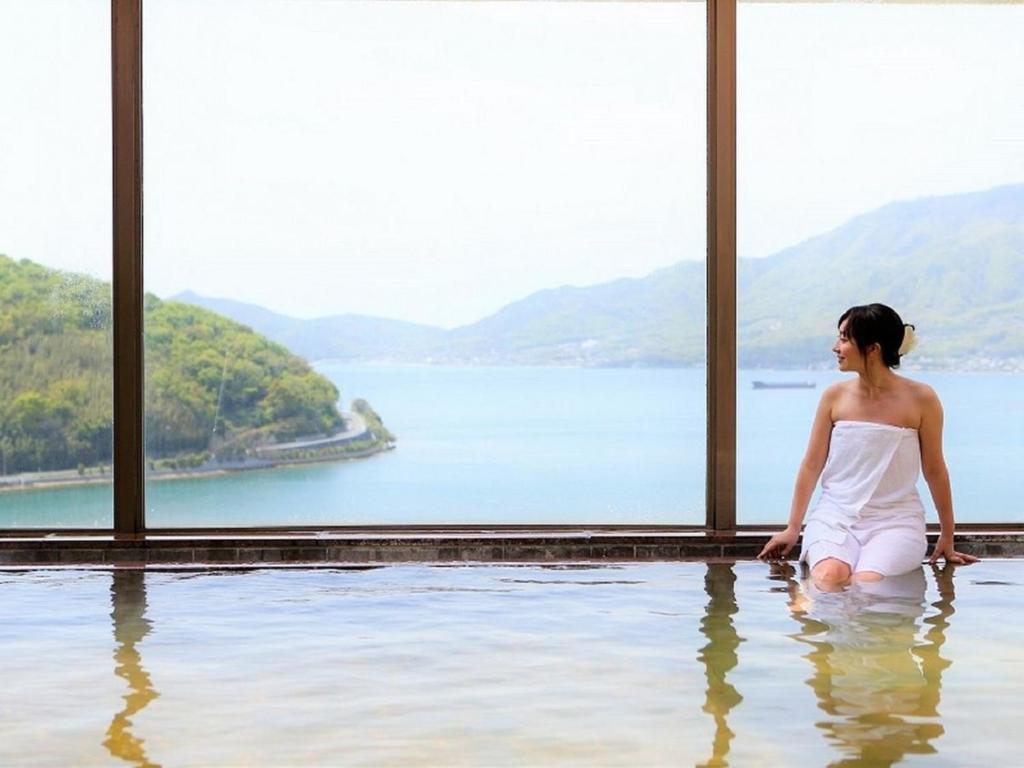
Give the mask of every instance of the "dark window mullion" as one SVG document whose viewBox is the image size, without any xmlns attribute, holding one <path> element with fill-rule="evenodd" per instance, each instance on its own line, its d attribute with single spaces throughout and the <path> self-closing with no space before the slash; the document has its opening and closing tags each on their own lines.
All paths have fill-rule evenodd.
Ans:
<svg viewBox="0 0 1024 768">
<path fill-rule="evenodd" d="M 142 218 L 141 0 L 111 0 L 111 15 L 113 184 L 113 404 L 114 530 L 116 534 L 136 534 L 144 531 L 143 348 Z"/>
<path fill-rule="evenodd" d="M 707 266 L 707 526 L 716 531 L 734 530 L 736 525 L 736 40 L 736 0 L 707 0 L 708 35 L 707 60 L 708 201 Z"/>
</svg>

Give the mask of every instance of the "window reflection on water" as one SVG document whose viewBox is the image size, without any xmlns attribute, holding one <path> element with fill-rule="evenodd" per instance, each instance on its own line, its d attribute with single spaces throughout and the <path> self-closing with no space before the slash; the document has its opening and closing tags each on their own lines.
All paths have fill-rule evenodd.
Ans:
<svg viewBox="0 0 1024 768">
<path fill-rule="evenodd" d="M 825 594 L 817 590 L 787 565 L 768 575 L 769 589 L 743 587 L 737 600 L 737 565 L 730 563 L 708 563 L 703 577 L 705 600 L 696 630 L 705 641 L 696 656 L 706 682 L 702 711 L 711 718 L 706 736 L 693 732 L 693 738 L 707 738 L 702 766 L 726 766 L 753 748 L 729 721 L 745 706 L 744 687 L 764 684 L 744 669 L 744 656 L 763 661 L 764 649 L 739 634 L 736 619 L 747 600 L 777 599 L 778 621 L 769 628 L 786 627 L 787 605 L 796 630 L 788 635 L 797 645 L 789 647 L 809 663 L 805 681 L 822 716 L 813 724 L 835 755 L 834 765 L 894 765 L 909 755 L 934 754 L 944 729 L 938 713 L 942 675 L 953 662 L 941 654 L 954 609 L 953 569 L 931 569 L 938 599 L 929 605 L 925 599 L 930 575 L 923 568 L 905 576 Z M 145 641 L 161 631 L 147 616 L 146 572 L 125 570 L 112 573 L 111 592 L 115 674 L 126 688 L 122 707 L 113 714 L 102 743 L 112 757 L 140 767 L 158 765 L 150 754 L 136 718 L 160 695 L 143 659 Z M 780 701 L 777 739 L 787 741 L 792 715 Z M 592 582 L 624 590 L 650 588 L 646 581 Z M 800 682 L 794 677 L 783 689 L 787 699 L 799 698 Z M 499 578 L 482 567 L 466 578 L 473 580 Z M 663 651 L 678 644 L 678 633 L 666 632 Z M 407 645 L 415 646 L 417 616 L 412 616 Z M 697 616 L 687 610 L 676 627 L 690 626 Z M 574 679 L 568 663 L 563 692 L 572 691 Z M 506 659 L 504 663 L 512 670 L 529 659 Z M 655 673 L 634 658 L 638 675 Z M 495 744 L 500 747 L 502 724 L 494 723 Z M 562 585 L 575 584 L 590 590 L 586 581 L 556 581 Z M 473 677 L 471 672 L 456 665 L 453 673 Z M 421 658 L 417 663 L 429 667 L 433 660 Z M 179 681 L 168 679 L 162 683 L 173 688 Z M 409 723 L 409 728 L 422 728 L 423 722 Z M 258 625 L 250 626 L 256 643 Z M 306 603 L 306 596 L 297 595 L 298 604 Z M 379 671 L 387 677 L 387 660 Z M 794 742 L 785 747 L 814 746 Z M 624 648 L 624 663 L 632 659 Z M 689 589 L 676 584 L 671 591 Z M 464 576 L 452 572 L 456 581 Z"/>
<path fill-rule="evenodd" d="M 139 766 L 155 766 L 146 753 L 144 740 L 132 732 L 132 718 L 159 696 L 143 664 L 139 646 L 153 628 L 146 616 L 147 603 L 144 571 L 133 569 L 113 572 L 111 590 L 113 633 L 116 644 L 114 652 L 115 674 L 127 683 L 128 693 L 124 695 L 124 707 L 112 717 L 103 744 L 112 756 Z"/>
<path fill-rule="evenodd" d="M 725 678 L 738 664 L 738 648 L 743 639 L 738 634 L 732 617 L 738 612 L 735 590 L 736 577 L 732 565 L 724 563 L 709 563 L 705 577 L 705 591 L 708 597 L 705 616 L 701 621 L 701 632 L 709 642 L 702 648 L 698 658 L 704 666 L 707 683 L 706 696 L 703 711 L 711 715 L 714 721 L 714 735 L 711 757 L 702 765 L 711 766 L 726 765 L 726 757 L 735 734 L 728 726 L 728 716 L 731 710 L 742 702 L 743 698 L 736 688 Z"/>
</svg>

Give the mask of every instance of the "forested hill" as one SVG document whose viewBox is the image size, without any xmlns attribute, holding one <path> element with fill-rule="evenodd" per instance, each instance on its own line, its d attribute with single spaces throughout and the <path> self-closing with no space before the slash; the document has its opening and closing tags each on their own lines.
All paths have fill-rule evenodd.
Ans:
<svg viewBox="0 0 1024 768">
<path fill-rule="evenodd" d="M 1024 359 L 1024 183 L 984 191 L 895 202 L 853 218 L 833 230 L 763 258 L 738 260 L 738 309 L 739 363 L 747 367 L 801 367 L 830 365 L 836 318 L 848 306 L 875 301 L 888 302 L 918 327 L 921 344 L 909 361 L 916 365 L 968 369 L 1022 369 Z M 535 292 L 468 326 L 447 330 L 360 317 L 358 326 L 350 315 L 304 321 L 271 314 L 257 307 L 188 295 L 181 299 L 222 311 L 291 346 L 291 339 L 302 338 L 302 353 L 314 358 L 470 364 L 667 365 L 700 365 L 705 355 L 705 263 L 684 261 L 647 275 L 583 287 L 566 286 Z"/>
<path fill-rule="evenodd" d="M 111 296 L 109 283 L 0 256 L 0 450 L 6 473 L 69 468 L 111 462 L 112 382 Z M 334 432 L 344 425 L 336 405 L 340 394 L 331 382 L 313 371 L 305 361 L 244 326 L 201 308 L 147 296 L 145 309 L 147 382 L 146 397 L 147 454 L 154 457 L 211 451 L 230 455 L 258 442 Z"/>
</svg>

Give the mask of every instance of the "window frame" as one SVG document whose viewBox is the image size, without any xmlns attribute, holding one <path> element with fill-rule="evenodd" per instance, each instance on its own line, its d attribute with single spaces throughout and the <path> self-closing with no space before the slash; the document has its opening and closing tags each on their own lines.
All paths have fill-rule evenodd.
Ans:
<svg viewBox="0 0 1024 768">
<path fill-rule="evenodd" d="M 425 532 L 443 533 L 524 530 L 553 535 L 591 530 L 646 533 L 689 532 L 731 537 L 740 532 L 777 529 L 780 525 L 736 525 L 737 355 L 736 57 L 737 0 L 706 0 L 707 149 L 706 458 L 706 516 L 705 525 L 483 525 L 279 526 L 160 529 L 146 527 L 145 515 L 144 393 L 143 176 L 142 0 L 111 0 L 112 177 L 113 183 L 113 429 L 113 528 L 97 532 L 130 539 L 153 535 L 213 535 L 225 533 L 241 536 L 272 532 L 336 531 Z M 957 526 L 962 530 L 1024 530 L 1024 524 L 976 523 Z M 81 533 L 70 528 L 61 533 Z"/>
<path fill-rule="evenodd" d="M 148 529 L 145 518 L 143 287 L 142 62 L 142 0 L 111 0 L 112 43 L 114 235 L 113 261 L 114 413 L 114 533 L 121 535 L 230 531 L 235 533 L 274 530 L 324 530 L 324 526 L 279 526 L 220 529 Z M 540 526 L 372 526 L 376 530 L 504 530 L 529 528 L 539 530 L 708 530 L 718 532 L 735 530 L 735 366 L 735 241 L 735 34 L 736 0 L 707 0 L 707 245 L 707 334 L 706 519 L 704 525 L 652 526 L 627 525 L 571 526 L 556 524 Z M 330 526 L 332 530 L 353 529 L 349 526 Z"/>
</svg>

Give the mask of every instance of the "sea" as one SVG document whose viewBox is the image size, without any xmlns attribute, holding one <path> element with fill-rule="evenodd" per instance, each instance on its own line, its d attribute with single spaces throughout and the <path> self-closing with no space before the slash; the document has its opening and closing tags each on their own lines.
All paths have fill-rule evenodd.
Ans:
<svg viewBox="0 0 1024 768">
<path fill-rule="evenodd" d="M 341 389 L 343 407 L 354 398 L 366 398 L 397 438 L 396 449 L 369 458 L 146 483 L 147 524 L 152 527 L 572 524 L 699 525 L 705 522 L 705 477 L 706 381 L 703 369 L 413 366 L 320 363 L 315 366 Z M 958 522 L 1024 522 L 1024 509 L 1017 489 L 1024 464 L 1024 377 L 1020 374 L 935 372 L 906 374 L 933 385 L 943 401 L 946 419 L 944 444 Z M 783 523 L 788 515 L 792 488 L 821 389 L 845 375 L 832 371 L 740 370 L 738 377 L 738 519 L 741 524 Z M 112 525 L 112 501 L 110 485 L 53 488 L 0 493 L 0 528 L 103 528 Z M 753 382 L 812 382 L 814 388 L 754 389 Z M 921 491 L 930 521 L 938 521 L 922 480 Z"/>
</svg>

